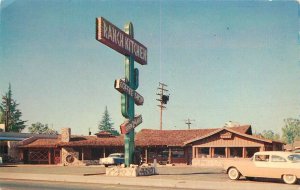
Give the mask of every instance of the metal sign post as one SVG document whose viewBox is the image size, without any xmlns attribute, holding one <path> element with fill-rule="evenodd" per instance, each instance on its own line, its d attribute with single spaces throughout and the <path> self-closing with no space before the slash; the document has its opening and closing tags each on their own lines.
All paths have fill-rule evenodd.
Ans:
<svg viewBox="0 0 300 190">
<path fill-rule="evenodd" d="M 121 110 L 122 114 L 127 120 L 120 126 L 122 134 L 125 134 L 124 141 L 125 139 L 125 165 L 126 167 L 130 166 L 133 162 L 135 145 L 134 144 L 134 128 L 142 122 L 142 116 L 140 115 L 136 117 L 135 116 L 134 104 L 142 105 L 145 99 L 138 93 L 136 91 L 139 85 L 139 73 L 137 68 L 134 68 L 134 62 L 135 60 L 142 65 L 147 65 L 147 48 L 140 43 L 134 39 L 134 33 L 133 26 L 131 22 L 125 25 L 124 32 L 112 24 L 102 17 L 96 19 L 96 39 L 102 43 L 122 54 L 125 55 L 125 79 L 115 80 L 114 86 L 116 90 L 122 93 L 121 98 Z"/>
</svg>

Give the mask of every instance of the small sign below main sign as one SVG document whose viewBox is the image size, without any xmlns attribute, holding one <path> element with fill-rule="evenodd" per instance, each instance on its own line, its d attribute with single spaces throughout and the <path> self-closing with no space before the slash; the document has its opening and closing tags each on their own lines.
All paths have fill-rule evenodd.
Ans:
<svg viewBox="0 0 300 190">
<path fill-rule="evenodd" d="M 114 86 L 116 90 L 117 90 L 122 93 L 125 93 L 131 96 L 132 97 L 133 97 L 135 104 L 139 105 L 143 105 L 144 99 L 141 95 L 134 90 L 129 87 L 124 80 L 120 79 L 116 80 L 115 81 Z"/>
<path fill-rule="evenodd" d="M 147 63 L 147 48 L 143 45 L 124 32 L 114 25 L 102 17 L 98 17 L 100 18 L 96 18 L 96 40 L 97 40 L 113 49 L 126 56 L 134 56 L 134 60 L 141 64 L 142 65 L 146 65 Z"/>
<path fill-rule="evenodd" d="M 139 115 L 135 117 L 132 121 L 128 120 L 127 121 L 126 119 L 124 123 L 120 125 L 121 134 L 126 134 L 138 126 L 138 125 L 142 123 L 142 115 Z"/>
</svg>

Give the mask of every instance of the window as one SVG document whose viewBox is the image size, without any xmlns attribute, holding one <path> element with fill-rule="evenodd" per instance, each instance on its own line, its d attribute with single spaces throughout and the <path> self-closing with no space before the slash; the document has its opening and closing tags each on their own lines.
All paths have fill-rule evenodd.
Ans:
<svg viewBox="0 0 300 190">
<path fill-rule="evenodd" d="M 271 160 L 273 162 L 287 162 L 285 161 L 287 160 L 282 157 L 276 155 L 272 155 Z"/>
<path fill-rule="evenodd" d="M 269 155 L 255 155 L 255 161 L 257 161 L 268 162 L 269 160 Z"/>
<path fill-rule="evenodd" d="M 181 148 L 176 148 L 178 149 L 173 149 L 172 152 L 172 158 L 184 158 L 185 154 L 184 155 L 184 150 Z"/>
<path fill-rule="evenodd" d="M 224 158 L 225 156 L 225 148 L 223 147 L 216 147 L 214 150 L 214 158 Z"/>
<path fill-rule="evenodd" d="M 288 155 L 288 159 L 292 161 L 300 162 L 300 155 L 294 154 L 289 156 Z"/>
</svg>

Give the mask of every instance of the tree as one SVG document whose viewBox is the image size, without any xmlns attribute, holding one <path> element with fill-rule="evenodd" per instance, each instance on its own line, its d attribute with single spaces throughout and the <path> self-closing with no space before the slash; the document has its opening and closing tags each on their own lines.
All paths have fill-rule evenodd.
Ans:
<svg viewBox="0 0 300 190">
<path fill-rule="evenodd" d="M 289 144 L 292 144 L 292 147 L 295 140 L 295 139 L 300 137 L 300 120 L 298 119 L 292 118 L 288 118 L 284 120 L 285 125 L 282 129 L 283 134 L 282 136 L 285 141 Z"/>
<path fill-rule="evenodd" d="M 280 140 L 280 135 L 276 133 L 275 133 L 271 130 L 264 130 L 261 134 L 263 138 L 271 140 Z"/>
<path fill-rule="evenodd" d="M 4 114 L 1 106 L 0 109 L 0 124 L 3 124 L 4 122 Z"/>
<path fill-rule="evenodd" d="M 109 113 L 107 109 L 107 105 L 105 108 L 105 110 L 103 114 L 102 119 L 99 124 L 98 127 L 99 131 L 105 131 L 109 132 L 113 135 L 117 136 L 120 135 L 118 131 L 116 131 L 113 127 L 114 123 L 111 120 Z"/>
<path fill-rule="evenodd" d="M 57 134 L 59 133 L 55 130 L 48 127 L 48 124 L 43 124 L 39 122 L 35 122 L 37 123 L 33 123 L 28 129 L 30 133 L 37 134 Z"/>
<path fill-rule="evenodd" d="M 25 123 L 28 121 L 25 121 L 21 120 L 22 114 L 18 108 L 17 110 L 17 106 L 19 105 L 12 97 L 11 85 L 9 84 L 8 92 L 4 95 L 2 97 L 2 102 L 0 105 L 0 109 L 2 113 L 2 118 L 0 119 L 5 125 L 6 131 L 9 132 L 9 131 L 14 132 L 20 132 L 26 127 Z"/>
</svg>

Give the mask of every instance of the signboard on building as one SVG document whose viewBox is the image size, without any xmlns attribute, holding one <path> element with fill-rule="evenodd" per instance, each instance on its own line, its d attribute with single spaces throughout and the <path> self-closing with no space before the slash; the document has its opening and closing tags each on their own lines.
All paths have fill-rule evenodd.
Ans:
<svg viewBox="0 0 300 190">
<path fill-rule="evenodd" d="M 127 120 L 122 124 L 120 126 L 121 134 L 126 134 L 132 130 L 140 124 L 142 123 L 142 115 L 139 115 L 135 117 L 132 121 L 128 120 Z"/>
<path fill-rule="evenodd" d="M 225 133 L 221 133 L 220 136 L 221 139 L 231 139 L 232 137 L 232 133 L 231 132 L 227 132 Z"/>
<path fill-rule="evenodd" d="M 126 56 L 134 56 L 134 60 L 143 65 L 147 65 L 147 48 L 143 45 L 124 32 L 114 25 L 102 17 L 100 17 L 96 19 L 96 38 L 97 40 L 113 49 Z"/>
</svg>

